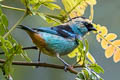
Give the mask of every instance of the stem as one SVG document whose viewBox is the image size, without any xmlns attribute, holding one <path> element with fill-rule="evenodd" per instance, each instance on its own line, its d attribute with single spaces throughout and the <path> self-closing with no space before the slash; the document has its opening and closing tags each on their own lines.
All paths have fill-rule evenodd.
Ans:
<svg viewBox="0 0 120 80">
<path fill-rule="evenodd" d="M 5 38 L 16 28 L 16 26 L 20 24 L 23 19 L 27 16 L 27 15 L 26 11 L 23 16 L 15 23 L 17 24 L 13 24 L 15 25 L 2 37 Z"/>
<path fill-rule="evenodd" d="M 28 66 L 34 66 L 45 67 L 59 69 L 64 69 L 64 66 L 53 64 L 44 63 L 40 63 L 36 62 L 37 63 L 33 62 L 30 63 L 30 62 L 17 61 L 13 61 L 12 64 L 15 65 Z M 69 68 L 67 68 L 68 71 L 74 74 L 77 74 L 78 73 L 74 68 L 83 68 L 85 66 L 73 66 L 73 68 Z M 0 63 L 5 63 L 5 60 L 1 59 L 0 58 Z"/>
<path fill-rule="evenodd" d="M 93 21 L 94 13 L 93 5 L 90 5 L 90 10 L 91 14 L 89 18 L 91 21 L 92 22 Z"/>
<path fill-rule="evenodd" d="M 3 5 L 1 3 L 1 7 L 14 10 L 25 12 L 25 9 L 17 8 L 9 6 Z"/>
</svg>

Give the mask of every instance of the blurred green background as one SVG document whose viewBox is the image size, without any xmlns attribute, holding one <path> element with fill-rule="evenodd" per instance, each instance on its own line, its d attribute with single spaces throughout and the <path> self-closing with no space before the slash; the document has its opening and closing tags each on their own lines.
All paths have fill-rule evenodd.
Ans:
<svg viewBox="0 0 120 80">
<path fill-rule="evenodd" d="M 119 27 L 120 21 L 120 0 L 97 0 L 97 4 L 94 8 L 95 12 L 94 18 L 94 22 L 98 24 L 107 26 L 109 32 L 113 32 L 117 34 L 118 36 L 118 38 L 120 38 L 119 33 L 120 35 L 120 25 Z M 38 68 L 19 66 L 13 66 L 15 67 L 13 75 L 14 80 L 74 80 L 74 79 L 76 76 L 75 75 L 68 72 L 64 72 L 64 70 L 60 70 L 47 68 Z M 108 59 L 106 59 L 104 55 L 104 51 L 96 40 L 95 34 L 91 33 L 87 38 L 89 40 L 90 48 L 89 50 L 92 54 L 96 60 L 98 64 L 102 66 L 105 71 L 105 73 L 100 75 L 105 79 L 103 80 L 119 80 L 120 78 L 120 62 L 116 63 L 114 63 L 112 58 Z M 42 19 L 41 17 L 37 16 L 27 16 L 22 23 L 23 24 L 31 27 L 46 26 L 50 26 L 50 24 L 49 24 Z M 12 33 L 12 34 L 19 43 L 26 47 L 27 46 L 32 46 L 33 44 L 32 42 L 26 33 L 18 29 L 15 29 Z M 3 12 L 6 14 L 9 21 L 9 28 L 14 25 L 19 18 L 23 15 L 23 12 L 6 9 L 2 8 Z M 1 3 L 3 4 L 11 6 L 20 8 L 24 8 L 24 7 L 20 2 L 20 0 L 3 0 L 5 1 Z M 60 61 L 55 58 L 47 56 L 43 54 L 42 54 L 41 58 L 41 62 L 45 62 L 57 64 L 61 64 L 62 65 Z M 30 51 L 27 51 L 30 58 L 35 62 L 37 62 L 38 55 L 38 51 L 32 50 L 28 50 Z M 69 59 L 66 55 L 64 58 L 68 63 L 72 63 L 71 64 L 75 62 L 75 59 Z M 40 9 L 41 12 L 45 12 L 49 13 L 50 11 L 44 7 Z M 87 9 L 86 13 L 85 11 L 85 16 L 89 17 L 89 9 Z M 60 0 L 58 0 L 58 2 L 57 3 L 62 6 Z M 57 14 L 57 11 L 53 11 L 55 12 L 50 12 L 53 14 Z M 20 60 L 19 56 L 18 55 L 15 59 Z M 3 76 L 2 77 L 2 73 L 0 73 L 0 80 Z"/>
</svg>

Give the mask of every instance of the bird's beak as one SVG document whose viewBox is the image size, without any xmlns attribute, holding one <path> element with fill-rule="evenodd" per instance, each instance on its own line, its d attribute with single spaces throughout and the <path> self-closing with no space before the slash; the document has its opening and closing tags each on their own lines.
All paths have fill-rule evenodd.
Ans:
<svg viewBox="0 0 120 80">
<path fill-rule="evenodd" d="M 97 29 L 93 27 L 89 27 L 88 30 L 91 31 L 97 31 Z"/>
</svg>

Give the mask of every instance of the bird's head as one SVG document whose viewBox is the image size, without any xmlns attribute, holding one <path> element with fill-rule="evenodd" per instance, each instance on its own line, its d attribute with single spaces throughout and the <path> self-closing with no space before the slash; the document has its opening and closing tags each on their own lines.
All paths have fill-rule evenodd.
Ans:
<svg viewBox="0 0 120 80">
<path fill-rule="evenodd" d="M 75 18 L 74 18 L 71 20 L 73 25 L 77 27 L 78 33 L 81 33 L 83 37 L 87 32 L 93 31 L 97 31 L 96 30 L 93 25 L 91 21 L 90 20 L 83 17 L 77 17 Z"/>
</svg>

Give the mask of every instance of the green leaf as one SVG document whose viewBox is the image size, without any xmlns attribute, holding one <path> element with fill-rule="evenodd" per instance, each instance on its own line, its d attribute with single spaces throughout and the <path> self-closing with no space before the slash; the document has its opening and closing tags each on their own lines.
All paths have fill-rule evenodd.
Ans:
<svg viewBox="0 0 120 80">
<path fill-rule="evenodd" d="M 1 19 L 2 19 L 2 23 L 7 27 L 8 25 L 8 21 L 6 15 L 2 14 Z"/>
<path fill-rule="evenodd" d="M 96 61 L 92 55 L 91 55 L 88 51 L 86 55 L 90 62 L 91 61 L 94 65 L 96 62 Z"/>
<path fill-rule="evenodd" d="M 46 17 L 46 21 L 49 23 L 52 23 L 54 27 L 55 26 L 56 26 L 60 24 L 59 21 L 54 18 Z"/>
<path fill-rule="evenodd" d="M 78 73 L 76 80 L 102 80 L 102 78 L 88 67 L 84 68 L 81 70 L 82 71 Z"/>
<path fill-rule="evenodd" d="M 94 80 L 94 78 L 96 76 L 96 78 L 99 78 L 95 80 L 104 80 L 99 75 L 92 71 L 92 75 L 94 75 L 94 77 L 92 76 L 93 77 L 93 80 Z"/>
<path fill-rule="evenodd" d="M 31 62 L 33 61 L 28 57 L 28 56 L 26 52 L 23 52 L 21 55 L 26 61 Z"/>
<path fill-rule="evenodd" d="M 4 43 L 5 41 L 3 37 L 1 35 L 0 37 L 0 43 L 3 45 L 0 46 L 5 53 L 8 54 L 8 52 L 7 48 Z"/>
<path fill-rule="evenodd" d="M 0 35 L 4 35 L 5 33 L 6 31 L 7 33 L 8 22 L 7 17 L 3 14 L 1 8 L 0 10 Z"/>
<path fill-rule="evenodd" d="M 44 5 L 48 8 L 52 10 L 57 9 L 61 9 L 60 6 L 56 5 L 58 4 L 50 3 L 44 3 Z"/>
<path fill-rule="evenodd" d="M 87 40 L 85 40 L 85 53 L 87 53 L 89 49 L 89 45 Z"/>
<path fill-rule="evenodd" d="M 91 73 L 90 78 L 90 80 L 97 80 L 97 78 L 95 74 Z"/>
<path fill-rule="evenodd" d="M 0 6 L 0 17 L 2 13 L 1 6 L 0 4 Z"/>
<path fill-rule="evenodd" d="M 92 73 L 86 68 L 81 71 L 83 72 L 86 79 L 87 80 L 89 79 L 89 75 Z"/>
<path fill-rule="evenodd" d="M 85 80 L 84 76 L 82 72 L 81 72 L 77 74 L 77 78 L 81 80 Z"/>
<path fill-rule="evenodd" d="M 61 16 L 52 15 L 46 14 L 47 17 L 55 19 L 58 23 L 60 23 L 62 22 L 63 20 Z M 61 22 L 60 22 L 60 21 L 61 21 Z"/>
<path fill-rule="evenodd" d="M 45 13 L 37 13 L 39 16 L 45 20 L 46 20 L 46 15 L 43 14 Z"/>
<path fill-rule="evenodd" d="M 84 45 L 82 41 L 80 40 L 78 40 L 80 48 L 83 49 L 84 47 Z"/>
<path fill-rule="evenodd" d="M 97 64 L 91 64 L 90 67 L 92 69 L 97 73 L 102 73 L 100 72 L 104 73 L 104 69 L 100 66 Z"/>
<path fill-rule="evenodd" d="M 35 4 L 39 2 L 39 0 L 31 0 L 29 1 L 31 4 Z"/>
</svg>

